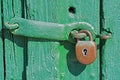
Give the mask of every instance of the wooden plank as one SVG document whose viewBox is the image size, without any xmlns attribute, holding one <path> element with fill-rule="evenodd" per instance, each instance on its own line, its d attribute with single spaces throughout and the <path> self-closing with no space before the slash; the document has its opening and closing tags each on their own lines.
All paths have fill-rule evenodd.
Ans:
<svg viewBox="0 0 120 80">
<path fill-rule="evenodd" d="M 120 22 L 119 18 L 120 16 L 120 0 L 108 0 L 110 1 L 103 0 L 102 5 L 103 3 L 103 9 L 102 9 L 104 13 L 102 13 L 102 22 L 103 20 L 102 26 L 103 24 L 102 28 L 104 28 L 108 30 L 108 32 L 111 32 L 112 34 L 112 35 L 111 39 L 109 39 L 106 41 L 102 41 L 103 44 L 102 49 L 102 77 L 101 75 L 102 79 L 103 80 L 119 80 L 120 78 L 119 74 L 120 72 L 120 67 L 119 69 L 120 63 L 120 52 L 119 54 L 120 48 L 119 44 L 120 40 L 120 36 L 119 38 L 120 32 L 119 34 L 120 30 L 120 26 L 119 28 Z"/>
<path fill-rule="evenodd" d="M 59 63 L 59 52 L 58 47 L 59 43 L 55 41 L 53 41 L 41 39 L 28 38 L 28 62 L 27 75 L 27 79 L 30 80 L 36 80 L 40 79 L 41 80 L 58 80 L 59 78 L 59 71 L 58 69 L 59 65 L 58 61 Z M 49 22 L 47 21 L 53 22 L 55 21 L 53 17 L 54 17 L 56 12 L 52 12 L 56 9 L 55 7 L 51 8 L 51 7 L 56 5 L 56 2 L 55 1 L 39 0 L 27 0 L 27 14 L 29 19 L 41 20 L 42 21 Z M 48 7 L 49 5 L 50 7 L 50 8 Z M 35 4 L 37 5 L 34 5 Z"/>
<path fill-rule="evenodd" d="M 62 23 L 69 22 L 84 21 L 89 23 L 94 26 L 95 30 L 97 30 L 99 33 L 99 26 L 98 28 L 99 24 L 99 0 L 89 0 L 91 1 L 85 0 L 71 0 L 67 1 L 69 0 L 63 1 L 65 0 L 59 0 L 58 5 L 59 5 L 58 9 L 58 13 L 59 13 L 57 17 L 58 17 L 58 22 Z M 58 63 L 63 65 L 60 65 L 60 78 L 63 80 L 71 80 L 69 79 L 74 80 L 78 79 L 89 80 L 99 80 L 99 56 L 97 56 L 97 59 L 93 64 L 86 66 L 79 64 L 78 63 L 76 60 L 74 48 L 74 45 L 69 44 L 65 42 L 64 42 L 60 49 L 61 49 L 60 52 L 61 50 L 60 59 L 60 63 Z M 73 7 L 76 8 L 76 13 L 74 14 L 69 13 L 69 11 L 67 12 L 66 8 L 69 9 L 69 7 Z M 98 43 L 100 42 L 96 40 L 96 43 Z M 70 51 L 63 50 L 66 49 Z M 67 57 L 67 62 L 66 60 Z"/>
<path fill-rule="evenodd" d="M 6 68 L 5 79 L 8 80 L 24 80 L 25 76 L 25 65 L 24 61 L 25 63 L 26 48 L 26 44 L 25 40 L 26 42 L 25 38 L 17 36 L 12 35 L 9 31 L 5 30 L 4 34 L 5 36 L 5 66 L 6 64 L 5 70 Z M 23 9 L 22 5 L 23 7 L 21 0 L 3 0 L 3 7 L 4 19 L 4 23 L 8 22 L 10 19 L 16 16 L 17 17 L 23 17 L 22 14 L 23 14 L 22 9 Z"/>
<path fill-rule="evenodd" d="M 4 66 L 3 53 L 3 43 L 2 39 L 3 39 L 2 35 L 2 31 L 0 33 L 0 80 L 4 80 Z M 2 4 L 1 3 L 3 1 L 0 0 L 0 26 L 0 30 L 2 30 Z"/>
<path fill-rule="evenodd" d="M 49 40 L 42 39 L 28 38 L 28 60 L 27 75 L 27 79 L 30 80 L 39 80 L 37 79 L 46 80 L 74 80 L 78 79 L 85 80 L 99 80 L 99 56 L 97 56 L 97 60 L 92 64 L 87 66 L 77 63 L 79 62 L 76 60 L 75 53 L 74 49 L 75 45 L 65 41 L 66 42 L 61 42 Z M 38 20 L 46 22 L 64 23 L 68 23 L 75 22 L 84 21 L 88 22 L 93 25 L 98 32 L 99 32 L 99 0 L 89 0 L 91 1 L 85 0 L 33 0 L 28 0 L 26 1 L 27 7 L 26 5 L 27 13 L 27 18 L 29 19 Z M 75 7 L 76 11 L 74 14 L 70 13 L 69 11 L 69 7 Z M 98 42 L 100 41 L 96 40 L 97 43 L 100 43 Z"/>
</svg>

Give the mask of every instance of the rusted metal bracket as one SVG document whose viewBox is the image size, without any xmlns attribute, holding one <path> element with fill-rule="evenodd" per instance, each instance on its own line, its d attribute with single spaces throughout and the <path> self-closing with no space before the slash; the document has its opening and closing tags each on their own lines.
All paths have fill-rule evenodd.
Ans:
<svg viewBox="0 0 120 80">
<path fill-rule="evenodd" d="M 73 33 L 75 32 L 74 30 L 78 31 L 81 30 L 89 30 L 91 33 L 93 37 L 93 39 L 97 37 L 95 36 L 99 36 L 98 35 L 95 31 L 93 27 L 93 26 L 88 23 L 84 22 L 78 22 L 67 24 L 60 24 L 56 23 L 44 22 L 39 21 L 31 20 L 20 18 L 12 18 L 9 22 L 5 23 L 5 27 L 7 30 L 8 28 L 10 32 L 15 35 L 19 35 L 28 37 L 41 38 L 49 39 L 58 40 L 69 40 L 69 38 L 70 34 L 74 36 L 72 37 L 79 37 L 81 38 L 86 36 L 86 34 L 85 33 L 81 34 Z"/>
</svg>

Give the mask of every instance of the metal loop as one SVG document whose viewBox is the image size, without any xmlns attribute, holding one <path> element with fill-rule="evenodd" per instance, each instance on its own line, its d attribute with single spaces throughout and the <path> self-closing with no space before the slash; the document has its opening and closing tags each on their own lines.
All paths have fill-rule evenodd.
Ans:
<svg viewBox="0 0 120 80">
<path fill-rule="evenodd" d="M 86 33 L 78 33 L 78 31 L 74 30 L 75 31 L 71 31 L 71 35 L 75 38 L 80 39 L 85 38 L 87 36 Z"/>
<path fill-rule="evenodd" d="M 89 40 L 92 41 L 93 41 L 92 34 L 87 30 L 81 30 L 77 32 L 80 33 L 85 33 L 89 36 Z"/>
<path fill-rule="evenodd" d="M 104 35 L 100 35 L 100 39 L 102 39 L 106 40 L 110 38 L 111 36 L 111 34 L 106 35 L 108 34 Z"/>
<path fill-rule="evenodd" d="M 5 24 L 5 25 L 7 29 L 16 29 L 20 26 L 16 23 L 12 24 L 9 24 L 7 21 Z"/>
</svg>

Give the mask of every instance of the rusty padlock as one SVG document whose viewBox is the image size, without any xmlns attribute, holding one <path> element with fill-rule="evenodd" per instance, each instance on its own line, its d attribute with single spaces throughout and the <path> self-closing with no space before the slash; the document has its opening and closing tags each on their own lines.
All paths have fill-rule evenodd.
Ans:
<svg viewBox="0 0 120 80">
<path fill-rule="evenodd" d="M 92 34 L 87 30 L 82 30 L 78 32 L 81 33 L 86 33 L 89 37 L 89 41 L 82 41 L 78 39 L 77 38 L 76 49 L 76 56 L 79 62 L 83 64 L 89 64 L 95 61 L 96 57 L 96 46 L 94 42 L 93 43 Z"/>
</svg>

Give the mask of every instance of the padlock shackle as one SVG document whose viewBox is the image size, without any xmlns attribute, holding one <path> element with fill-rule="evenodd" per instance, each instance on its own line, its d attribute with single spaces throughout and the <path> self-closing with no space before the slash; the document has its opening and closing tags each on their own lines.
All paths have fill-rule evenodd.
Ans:
<svg viewBox="0 0 120 80">
<path fill-rule="evenodd" d="M 81 30 L 77 32 L 80 33 L 85 33 L 89 36 L 89 40 L 92 41 L 93 41 L 92 34 L 91 35 L 90 31 L 86 30 Z"/>
</svg>

